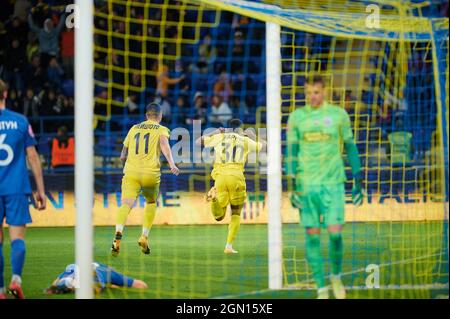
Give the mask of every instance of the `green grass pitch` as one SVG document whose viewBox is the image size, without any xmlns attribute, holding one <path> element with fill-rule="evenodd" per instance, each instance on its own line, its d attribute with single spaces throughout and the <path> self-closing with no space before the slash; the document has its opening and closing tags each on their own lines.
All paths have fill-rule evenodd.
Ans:
<svg viewBox="0 0 450 319">
<path fill-rule="evenodd" d="M 223 252 L 227 231 L 227 225 L 205 225 L 201 226 L 154 226 L 150 235 L 151 255 L 142 255 L 137 243 L 141 227 L 126 227 L 119 257 L 115 258 L 110 255 L 110 246 L 114 231 L 114 227 L 95 227 L 94 260 L 107 264 L 130 276 L 142 279 L 148 283 L 149 289 L 142 291 L 127 289 L 107 289 L 96 298 L 315 298 L 314 289 L 286 289 L 275 291 L 268 291 L 267 225 L 242 225 L 234 246 L 240 254 L 226 256 Z M 369 264 L 380 264 L 380 283 L 385 287 L 370 289 L 349 289 L 347 298 L 432 298 L 448 294 L 448 273 L 445 269 L 445 261 L 440 249 L 442 233 L 433 237 L 422 236 L 425 232 L 442 230 L 442 223 L 370 223 L 360 224 L 347 224 L 344 229 L 345 253 L 344 257 L 343 282 L 348 286 L 363 286 L 368 273 L 363 268 Z M 23 279 L 24 294 L 28 298 L 73 298 L 73 295 L 44 295 L 43 291 L 64 268 L 68 264 L 74 262 L 74 228 L 28 228 L 26 238 L 27 251 Z M 287 274 L 286 278 L 289 282 L 306 280 L 304 256 L 304 231 L 298 224 L 284 224 L 283 229 L 283 252 Z M 7 235 L 4 243 L 5 269 L 5 281 L 7 284 L 11 274 L 9 262 L 9 242 Z M 412 289 L 406 286 L 401 289 L 385 286 L 391 283 L 420 284 L 424 287 Z M 446 287 L 429 289 L 426 283 L 446 282 Z M 322 240 L 323 257 L 327 256 L 327 239 L 323 233 Z"/>
</svg>

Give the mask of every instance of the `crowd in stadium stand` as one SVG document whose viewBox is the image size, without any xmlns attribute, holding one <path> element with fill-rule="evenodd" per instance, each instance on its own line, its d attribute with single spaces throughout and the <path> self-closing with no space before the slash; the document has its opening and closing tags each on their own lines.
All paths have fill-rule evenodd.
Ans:
<svg viewBox="0 0 450 319">
<path fill-rule="evenodd" d="M 73 128 L 73 120 L 64 119 L 64 115 L 70 117 L 74 115 L 74 97 L 73 74 L 74 48 L 74 33 L 72 29 L 65 28 L 64 19 L 64 6 L 60 13 L 41 2 L 22 0 L 2 2 L 0 29 L 0 78 L 4 79 L 9 85 L 7 108 L 23 114 L 28 117 L 35 131 L 39 133 L 43 130 L 39 125 L 39 116 L 54 116 L 59 117 L 45 124 L 45 131 L 54 133 L 62 125 L 66 125 L 72 132 Z"/>
<path fill-rule="evenodd" d="M 98 31 L 95 40 L 96 48 L 113 47 L 113 54 L 101 49 L 96 50 L 95 92 L 97 99 L 95 110 L 97 114 L 129 115 L 138 114 L 141 107 L 152 100 L 160 102 L 163 108 L 163 124 L 170 126 L 188 125 L 198 118 L 208 125 L 222 125 L 232 116 L 244 117 L 251 113 L 248 108 L 255 108 L 261 104 L 264 93 L 263 71 L 262 66 L 264 62 L 263 55 L 264 23 L 255 24 L 253 20 L 238 15 L 222 12 L 220 28 L 201 28 L 200 36 L 195 43 L 184 43 L 177 47 L 176 40 L 180 40 L 178 27 L 168 25 L 162 31 L 160 24 L 153 22 L 161 19 L 162 10 L 153 8 L 146 12 L 140 7 L 134 7 L 125 13 L 125 6 L 109 6 L 99 3 L 96 7 L 95 25 Z M 151 20 L 147 25 L 148 42 L 144 43 L 137 41 L 142 34 L 142 23 L 131 23 L 127 31 L 123 21 L 114 20 L 108 27 L 105 15 L 111 13 L 115 16 L 128 16 L 135 21 L 143 20 L 147 14 Z M 195 28 L 183 28 L 183 39 L 192 39 L 196 37 Z M 165 11 L 167 21 L 179 21 L 178 13 L 175 9 Z M 113 120 L 98 126 L 108 124 L 110 129 L 118 131 L 123 124 Z M 141 59 L 142 55 L 156 55 L 163 49 L 164 62 L 154 58 Z M 125 34 L 131 34 L 137 38 L 124 41 Z M 245 34 L 251 33 L 251 41 L 246 41 Z M 113 36 L 108 38 L 105 34 L 113 29 Z M 124 74 L 123 69 L 129 70 L 129 78 Z M 122 87 L 129 83 L 129 92 Z M 105 100 L 106 96 L 110 98 L 109 105 Z M 126 108 L 114 106 L 125 104 Z M 109 72 L 111 62 L 113 66 L 110 74 Z M 145 67 L 145 72 L 139 72 Z M 131 54 L 124 54 L 126 50 Z M 112 83 L 112 90 L 108 90 Z"/>
<path fill-rule="evenodd" d="M 196 28 L 183 28 L 181 38 L 178 26 L 167 24 L 161 30 L 162 9 L 152 8 L 145 12 L 143 6 L 132 6 L 128 11 L 124 5 L 109 5 L 104 0 L 95 0 L 95 70 L 94 74 L 96 103 L 93 112 L 108 117 L 108 121 L 98 120 L 95 132 L 117 132 L 116 141 L 135 121 L 142 120 L 145 104 L 155 100 L 161 103 L 163 110 L 163 123 L 172 128 L 176 126 L 190 126 L 194 120 L 201 120 L 204 126 L 222 126 L 232 117 L 240 117 L 247 124 L 255 123 L 256 108 L 265 104 L 265 94 L 264 23 L 222 10 L 219 27 L 201 28 L 200 37 L 196 41 L 177 46 L 177 39 L 193 39 Z M 57 136 L 57 131 L 67 131 L 69 135 L 73 135 L 74 95 L 74 30 L 65 26 L 66 6 L 74 0 L 4 0 L 0 12 L 0 76 L 9 85 L 7 108 L 26 115 L 38 136 Z M 380 127 L 386 139 L 390 127 L 399 125 L 432 130 L 434 126 L 432 117 L 422 117 L 431 123 L 411 123 L 404 119 L 406 112 L 432 114 L 421 101 L 431 101 L 432 88 L 423 84 L 424 92 L 410 92 L 410 102 L 405 99 L 393 113 L 388 101 L 375 101 L 373 91 L 364 89 L 360 98 L 367 105 L 375 105 Z M 310 47 L 310 53 L 327 53 L 329 38 L 302 32 L 303 45 Z M 411 81 L 418 81 L 413 70 L 418 69 L 418 76 L 426 75 L 422 80 L 427 83 L 426 77 L 429 72 L 423 72 L 424 66 L 414 65 L 424 58 L 419 56 L 414 58 L 410 74 Z M 351 117 L 354 112 L 355 94 L 348 90 L 343 100 Z M 434 10 L 430 15 L 447 17 L 448 1 L 441 4 L 429 6 Z M 111 14 L 115 17 L 127 16 L 133 21 L 148 19 L 147 23 L 126 23 L 120 19 L 113 18 L 109 25 L 106 17 Z M 165 20 L 178 21 L 179 11 L 165 9 Z M 283 62 L 283 72 L 287 74 L 292 70 L 292 62 Z M 143 26 L 147 27 L 147 42 L 137 40 L 143 34 Z M 290 85 L 293 79 L 286 75 L 281 80 L 283 85 Z M 368 76 L 364 88 L 374 86 L 374 79 Z M 425 136 L 424 132 L 414 132 L 414 136 Z M 154 57 L 162 53 L 164 62 Z M 301 100 L 305 97 L 296 95 L 296 100 Z M 178 1 L 170 0 L 172 6 Z M 382 69 L 384 65 L 373 65 Z M 45 140 L 42 149 L 48 144 Z"/>
<path fill-rule="evenodd" d="M 113 114 L 109 121 L 97 121 L 96 131 L 125 132 L 132 123 L 142 119 L 145 105 L 154 99 L 162 104 L 163 112 L 163 123 L 168 126 L 190 126 L 194 120 L 200 120 L 202 125 L 223 126 L 232 116 L 249 117 L 248 122 L 254 121 L 256 107 L 263 104 L 265 97 L 263 59 L 264 24 L 238 15 L 223 12 L 221 19 L 221 28 L 203 30 L 197 43 L 182 46 L 181 59 L 165 59 L 162 65 L 155 59 L 148 59 L 143 73 L 142 59 L 124 55 L 125 42 L 119 37 L 127 32 L 134 35 L 142 35 L 142 30 L 134 24 L 130 24 L 131 30 L 126 30 L 125 23 L 113 18 L 111 27 L 114 35 L 111 43 L 99 33 L 94 38 L 96 47 L 107 49 L 110 45 L 115 50 L 109 55 L 97 49 L 94 56 L 96 65 L 94 75 L 96 104 L 94 110 L 98 115 Z M 51 155 L 54 140 L 59 138 L 57 132 L 62 130 L 73 136 L 74 96 L 74 29 L 66 27 L 66 6 L 74 2 L 70 0 L 3 0 L 0 19 L 0 76 L 9 86 L 7 108 L 23 114 L 28 118 L 39 140 L 39 151 Z M 176 45 L 169 40 L 177 37 L 178 28 L 167 26 L 164 31 L 164 56 L 174 57 L 178 54 Z M 159 53 L 159 46 L 149 40 L 147 44 L 131 39 L 127 50 L 136 53 Z M 95 0 L 96 11 L 95 26 L 98 30 L 108 30 L 107 22 L 100 14 L 109 11 L 109 7 L 105 1 Z M 161 10 L 150 10 L 145 14 L 142 8 L 136 7 L 128 13 L 131 18 L 143 20 L 145 16 L 156 21 L 161 20 Z M 159 25 L 150 23 L 147 31 L 149 37 L 158 37 L 162 31 Z M 112 6 L 114 16 L 124 16 L 123 6 Z M 167 19 L 176 19 L 177 11 L 167 10 Z M 122 86 L 126 81 L 130 86 L 141 90 L 124 90 Z M 106 110 L 101 101 L 109 101 L 110 111 Z M 127 64 L 130 72 L 118 71 Z M 249 32 L 253 41 L 244 41 Z M 183 37 L 189 38 L 191 30 L 187 30 Z M 107 89 L 109 82 L 113 82 L 112 89 Z M 107 71 L 112 63 L 113 72 Z M 98 67 L 105 64 L 106 68 Z"/>
<path fill-rule="evenodd" d="M 250 19 L 224 12 L 222 24 L 229 26 L 213 34 L 202 32 L 199 43 L 183 47 L 181 60 L 169 59 L 159 66 L 155 60 L 149 59 L 147 65 L 157 75 L 151 75 L 147 72 L 130 72 L 128 82 L 133 87 L 144 87 L 145 92 L 125 91 L 117 87 L 125 83 L 128 73 L 113 69 L 112 76 L 103 68 L 97 67 L 94 75 L 97 82 L 102 82 L 106 85 L 96 85 L 95 92 L 98 101 L 111 99 L 126 107 L 112 105 L 111 111 L 113 115 L 124 115 L 142 114 L 143 105 L 155 99 L 162 104 L 164 113 L 163 122 L 169 126 L 188 125 L 197 118 L 212 125 L 222 124 L 233 115 L 242 117 L 249 114 L 249 108 L 256 108 L 264 97 L 263 83 L 259 83 L 263 75 L 262 40 L 264 36 L 263 28 L 249 29 Z M 2 7 L 0 26 L 0 40 L 4 44 L 0 51 L 0 77 L 9 84 L 8 108 L 27 115 L 37 133 L 55 133 L 58 127 L 64 124 L 73 132 L 73 124 L 68 118 L 74 114 L 74 81 L 73 77 L 74 57 L 74 31 L 65 26 L 65 6 L 73 1 L 62 0 L 44 1 L 17 0 L 7 1 Z M 140 58 L 126 58 L 120 53 L 124 48 L 124 41 L 112 36 L 112 46 L 118 53 L 107 54 L 96 50 L 95 61 L 96 65 L 109 64 L 121 68 L 127 64 L 130 69 L 138 70 L 143 66 Z M 132 30 L 125 30 L 125 23 L 113 20 L 112 29 L 118 35 L 128 32 L 139 36 L 143 32 L 131 24 Z M 164 45 L 164 55 L 172 57 L 178 53 L 175 45 L 167 41 Z M 142 53 L 143 44 L 130 39 L 128 51 Z M 166 27 L 165 39 L 177 38 L 177 27 Z M 107 30 L 106 19 L 96 16 L 95 25 L 99 30 Z M 144 19 L 143 9 L 133 8 L 130 13 L 130 18 Z M 95 42 L 98 47 L 108 48 L 106 37 L 96 36 Z M 95 1 L 98 12 L 108 12 L 108 7 L 105 1 Z M 148 31 L 149 36 L 156 36 L 160 34 L 159 26 L 150 25 Z M 101 102 L 96 102 L 95 112 L 101 115 L 107 112 Z M 252 39 L 257 39 L 251 45 L 245 44 L 246 32 L 253 32 Z M 157 10 L 148 13 L 150 18 L 157 20 L 162 12 Z M 43 116 L 58 117 L 43 124 L 37 118 Z M 158 53 L 158 49 L 150 41 L 147 53 Z M 120 7 L 113 7 L 114 15 L 121 16 Z M 111 91 L 104 89 L 111 80 L 114 84 Z M 118 129 L 117 122 L 111 121 L 111 130 Z M 167 11 L 169 16 L 177 13 Z M 231 30 L 232 40 L 229 35 Z"/>
</svg>

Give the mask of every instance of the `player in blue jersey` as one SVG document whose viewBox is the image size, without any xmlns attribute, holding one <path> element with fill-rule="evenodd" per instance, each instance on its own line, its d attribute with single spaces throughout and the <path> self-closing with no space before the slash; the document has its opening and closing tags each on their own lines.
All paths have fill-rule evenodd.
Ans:
<svg viewBox="0 0 450 319">
<path fill-rule="evenodd" d="M 35 179 L 37 187 L 37 194 L 35 201 L 37 210 L 43 210 L 46 206 L 46 200 L 41 166 L 39 157 L 35 148 L 36 144 L 31 126 L 23 115 L 5 109 L 5 104 L 7 88 L 4 82 L 0 80 L 0 299 L 6 299 L 6 290 L 4 284 L 4 260 L 2 248 L 3 242 L 3 231 L 2 226 L 5 219 L 9 227 L 9 232 L 11 243 L 11 258 L 12 278 L 9 287 L 9 292 L 15 297 L 21 299 L 25 298 L 21 286 L 21 278 L 25 257 L 25 244 L 24 240 L 26 225 L 32 221 L 29 210 L 29 195 L 32 195 L 26 161 L 27 159 Z"/>
<path fill-rule="evenodd" d="M 148 286 L 144 281 L 125 276 L 125 275 L 118 272 L 110 266 L 96 262 L 92 262 L 94 281 L 94 288 L 97 294 L 107 288 L 126 287 L 140 289 L 146 289 Z M 54 281 L 51 286 L 44 291 L 47 294 L 61 294 L 74 292 L 78 284 L 77 272 L 75 264 L 69 264 L 66 268 Z"/>
</svg>

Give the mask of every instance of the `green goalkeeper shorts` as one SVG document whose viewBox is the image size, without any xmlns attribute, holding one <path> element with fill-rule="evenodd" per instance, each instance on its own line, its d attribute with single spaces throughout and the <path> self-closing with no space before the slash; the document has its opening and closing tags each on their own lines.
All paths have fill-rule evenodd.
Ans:
<svg viewBox="0 0 450 319">
<path fill-rule="evenodd" d="M 345 190 L 344 183 L 338 183 L 340 184 L 322 185 L 296 185 L 296 191 L 300 193 L 300 200 L 301 204 L 300 215 L 300 222 L 304 227 L 311 228 L 325 228 L 334 225 L 341 225 L 345 223 Z"/>
</svg>

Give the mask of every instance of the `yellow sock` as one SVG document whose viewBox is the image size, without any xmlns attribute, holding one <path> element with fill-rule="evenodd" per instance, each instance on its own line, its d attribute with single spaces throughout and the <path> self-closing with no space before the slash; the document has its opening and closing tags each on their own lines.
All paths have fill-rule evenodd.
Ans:
<svg viewBox="0 0 450 319">
<path fill-rule="evenodd" d="M 156 203 L 146 203 L 144 210 L 143 227 L 144 230 L 150 230 L 150 229 L 152 226 L 156 213 Z M 148 232 L 146 235 L 148 236 Z"/>
<path fill-rule="evenodd" d="M 226 212 L 226 207 L 221 207 L 219 204 L 218 200 L 216 200 L 211 202 L 211 210 L 213 215 L 216 220 L 221 220 L 225 214 Z"/>
<path fill-rule="evenodd" d="M 118 231 L 122 232 L 123 230 L 123 226 L 125 225 L 128 215 L 131 210 L 131 208 L 124 204 L 122 204 L 119 209 L 116 219 L 116 231 Z"/>
<path fill-rule="evenodd" d="M 228 231 L 227 244 L 232 244 L 235 238 L 240 227 L 240 215 L 232 215 L 231 217 L 231 221 L 228 227 Z"/>
</svg>

